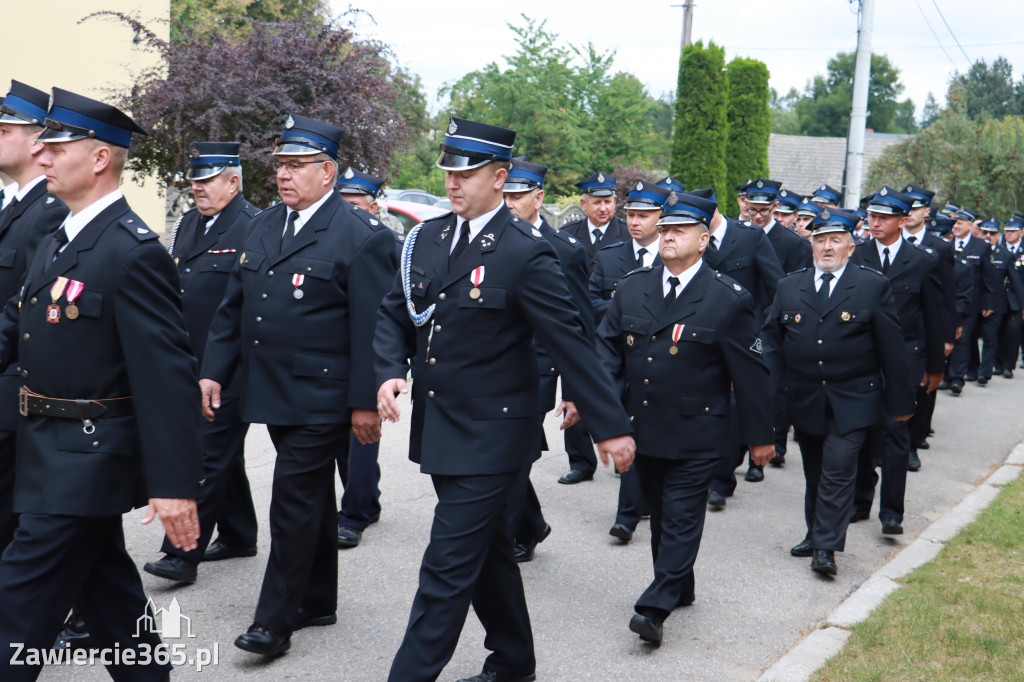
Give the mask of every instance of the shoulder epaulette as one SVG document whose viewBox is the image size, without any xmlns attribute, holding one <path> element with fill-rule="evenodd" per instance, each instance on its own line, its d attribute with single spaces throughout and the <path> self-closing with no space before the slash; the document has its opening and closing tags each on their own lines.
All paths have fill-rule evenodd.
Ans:
<svg viewBox="0 0 1024 682">
<path fill-rule="evenodd" d="M 143 241 L 158 238 L 155 232 L 148 228 L 142 220 L 135 213 L 130 213 L 119 221 L 119 224 L 131 234 L 135 236 L 139 241 Z"/>
<path fill-rule="evenodd" d="M 615 248 L 627 243 L 623 241 L 619 241 L 601 247 L 598 251 L 602 251 Z"/>
<path fill-rule="evenodd" d="M 539 239 L 543 236 L 539 229 L 532 224 L 513 215 L 510 221 L 519 231 L 533 239 Z"/>
<path fill-rule="evenodd" d="M 744 291 L 743 287 L 728 277 L 723 278 L 722 274 L 716 271 L 715 274 L 716 275 L 715 280 L 728 288 L 736 295 L 741 295 Z"/>
<path fill-rule="evenodd" d="M 365 210 L 354 205 L 350 205 L 351 213 L 368 226 L 375 231 L 385 229 L 389 229 L 381 223 L 382 222 L 372 214 Z"/>
<path fill-rule="evenodd" d="M 652 266 L 645 266 L 643 267 L 636 268 L 624 274 L 620 279 L 620 281 L 625 278 L 635 274 L 644 272 L 648 272 L 652 270 Z"/>
</svg>

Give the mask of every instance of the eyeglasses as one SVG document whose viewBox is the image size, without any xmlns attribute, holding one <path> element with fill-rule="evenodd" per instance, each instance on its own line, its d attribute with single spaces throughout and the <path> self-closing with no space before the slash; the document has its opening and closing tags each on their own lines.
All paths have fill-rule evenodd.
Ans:
<svg viewBox="0 0 1024 682">
<path fill-rule="evenodd" d="M 300 171 L 304 165 L 313 164 L 321 164 L 325 162 L 323 160 L 301 161 L 292 160 L 282 161 L 275 159 L 273 163 L 276 171 L 286 170 L 290 173 L 296 173 Z"/>
<path fill-rule="evenodd" d="M 747 209 L 747 213 L 756 215 L 765 216 L 770 215 L 773 211 L 775 207 L 771 207 L 760 209 L 756 209 L 752 208 L 748 205 Z"/>
</svg>

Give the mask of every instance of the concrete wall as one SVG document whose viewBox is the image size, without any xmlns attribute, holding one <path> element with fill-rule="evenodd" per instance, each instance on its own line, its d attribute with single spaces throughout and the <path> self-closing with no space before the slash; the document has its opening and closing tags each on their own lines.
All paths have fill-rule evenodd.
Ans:
<svg viewBox="0 0 1024 682">
<path fill-rule="evenodd" d="M 166 40 L 169 34 L 170 0 L 48 0 L 45 4 L 4 0 L 0 16 L 2 55 L 0 59 L 0 96 L 6 92 L 12 78 L 46 91 L 56 86 L 99 100 L 111 101 L 113 92 L 129 88 L 137 75 L 159 61 L 154 53 L 133 42 L 134 33 L 128 25 L 112 17 L 96 17 L 81 22 L 86 16 L 101 10 L 117 11 L 139 19 L 153 31 Z M 122 188 L 130 204 L 154 230 L 163 230 L 165 205 L 160 183 L 153 179 L 139 186 L 126 174 Z"/>
</svg>

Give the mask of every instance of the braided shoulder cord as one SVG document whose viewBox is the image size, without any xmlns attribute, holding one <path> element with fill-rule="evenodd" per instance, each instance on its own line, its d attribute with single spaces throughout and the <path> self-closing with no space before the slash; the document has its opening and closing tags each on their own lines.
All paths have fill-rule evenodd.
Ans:
<svg viewBox="0 0 1024 682">
<path fill-rule="evenodd" d="M 413 251 L 418 233 L 422 227 L 422 223 L 412 229 L 404 243 L 401 258 L 401 265 L 402 281 L 407 310 L 411 320 L 417 327 L 425 325 L 433 314 L 436 304 L 431 304 L 423 313 L 417 313 L 411 297 L 410 271 Z"/>
<path fill-rule="evenodd" d="M 169 242 L 168 248 L 168 252 L 172 255 L 174 254 L 174 248 L 180 225 L 184 216 L 183 212 L 176 221 L 172 229 L 172 233 Z"/>
</svg>

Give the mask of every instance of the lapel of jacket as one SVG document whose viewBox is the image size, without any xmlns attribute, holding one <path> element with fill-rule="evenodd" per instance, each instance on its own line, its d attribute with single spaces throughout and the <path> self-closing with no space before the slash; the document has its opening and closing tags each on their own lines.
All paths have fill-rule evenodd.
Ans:
<svg viewBox="0 0 1024 682">
<path fill-rule="evenodd" d="M 12 203 L 0 216 L 0 237 L 6 232 L 10 225 L 26 211 L 29 206 L 46 192 L 47 184 L 45 180 L 37 183 L 21 200 L 16 203 Z"/>
<path fill-rule="evenodd" d="M 503 203 L 499 210 L 471 241 L 446 273 L 442 280 L 442 289 L 446 288 L 466 275 L 483 263 L 483 254 L 494 250 L 512 216 Z M 444 250 L 444 259 L 447 263 L 448 250 Z"/>
<path fill-rule="evenodd" d="M 291 239 L 286 248 L 282 250 L 272 261 L 272 265 L 284 260 L 309 245 L 316 242 L 319 233 L 327 229 L 331 220 L 339 208 L 341 203 L 347 203 L 332 189 L 328 199 L 306 222 L 295 236 Z M 283 234 L 284 225 L 281 229 Z"/>
<path fill-rule="evenodd" d="M 230 228 L 240 212 L 245 202 L 241 194 L 237 194 L 221 212 L 213 226 L 209 228 L 205 235 L 192 245 L 188 255 L 190 259 L 208 250 L 215 245 L 223 234 Z M 198 237 L 198 230 L 194 232 Z"/>
<path fill-rule="evenodd" d="M 800 299 L 809 306 L 816 312 L 820 313 L 822 312 L 817 292 L 815 288 L 815 277 L 816 271 L 812 268 L 808 268 L 808 271 L 802 275 L 799 283 Z"/>
<path fill-rule="evenodd" d="M 914 246 L 904 240 L 899 250 L 894 258 L 890 258 L 890 267 L 886 276 L 892 281 L 904 274 L 909 268 L 912 257 L 910 251 Z M 875 252 L 877 256 L 877 248 Z"/>
<path fill-rule="evenodd" d="M 711 279 L 716 276 L 708 266 L 703 263 L 672 304 L 666 308 L 662 298 L 660 315 L 656 319 L 652 332 L 658 331 L 673 323 L 676 323 L 689 317 L 697 311 L 697 304 L 702 300 Z M 662 278 L 659 274 L 658 285 L 662 285 Z M 659 289 L 659 293 L 664 294 L 663 285 Z"/>
<path fill-rule="evenodd" d="M 823 316 L 829 313 L 847 300 L 850 296 L 855 287 L 857 276 L 857 265 L 848 262 L 843 274 L 833 287 L 832 291 L 824 310 L 821 312 Z"/>
<path fill-rule="evenodd" d="M 431 252 L 431 262 L 439 284 L 446 279 L 448 268 L 448 259 L 451 252 L 453 241 L 458 238 L 456 231 L 458 227 L 459 219 L 453 212 L 440 228 L 434 242 L 434 247 Z"/>
<path fill-rule="evenodd" d="M 56 261 L 51 261 L 57 248 L 57 241 L 51 239 L 51 243 L 43 256 L 41 273 L 41 277 L 33 283 L 33 290 L 27 293 L 32 294 L 51 284 L 53 279 L 63 275 L 75 266 L 78 260 L 78 254 L 92 249 L 96 242 L 107 227 L 115 222 L 130 210 L 126 199 L 122 197 L 101 212 L 98 216 L 88 223 L 74 239 L 69 242 L 63 252 L 57 255 Z"/>
</svg>

